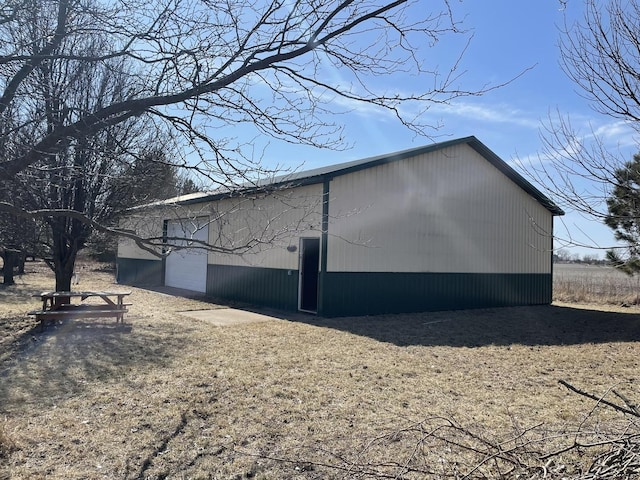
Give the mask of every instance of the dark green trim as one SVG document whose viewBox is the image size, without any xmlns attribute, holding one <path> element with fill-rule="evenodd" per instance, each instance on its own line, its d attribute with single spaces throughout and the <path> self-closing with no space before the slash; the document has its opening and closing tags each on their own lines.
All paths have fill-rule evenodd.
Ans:
<svg viewBox="0 0 640 480">
<path fill-rule="evenodd" d="M 552 278 L 550 274 L 480 274 L 448 273 L 320 272 L 324 282 L 318 315 L 329 317 L 353 316 L 478 308 L 544 304 L 551 303 Z M 298 311 L 298 270 L 215 265 L 208 265 L 207 295 L 221 301 L 236 302 L 291 311 Z"/>
<path fill-rule="evenodd" d="M 322 271 L 320 277 L 323 281 L 319 303 L 319 315 L 327 317 L 353 316 L 430 311 L 526 305 L 550 304 L 552 300 L 552 276 L 548 274 L 486 274 L 440 273 L 330 272 Z M 219 300 L 243 303 L 291 311 L 298 311 L 298 270 L 215 265 L 208 265 L 207 295 Z M 117 258 L 117 283 L 141 286 L 162 286 L 163 262 L 159 260 L 149 260 Z"/>
<path fill-rule="evenodd" d="M 165 247 L 163 247 L 162 252 L 163 253 L 162 260 L 161 285 L 164 286 L 166 277 L 166 256 L 168 249 Z M 166 245 L 167 244 L 168 230 L 168 226 L 169 220 L 163 220 L 163 224 L 162 243 Z"/>
<path fill-rule="evenodd" d="M 116 262 L 117 270 L 117 275 L 116 279 L 117 283 L 121 284 L 141 286 L 159 286 L 163 285 L 164 266 L 163 261 L 159 260 L 149 260 L 125 258 L 118 257 Z"/>
<path fill-rule="evenodd" d="M 208 264 L 206 294 L 218 300 L 240 302 L 260 306 L 292 311 L 296 311 L 298 307 L 298 270 L 293 270 L 239 266 L 212 265 Z"/>
<path fill-rule="evenodd" d="M 401 313 L 542 304 L 551 304 L 552 278 L 550 274 L 492 274 L 438 273 L 398 273 L 326 272 L 322 315 L 328 317 Z"/>
<path fill-rule="evenodd" d="M 323 184 L 323 206 L 322 213 L 321 236 L 320 247 L 321 245 L 320 262 L 318 284 L 318 313 L 322 312 L 323 308 L 323 296 L 325 276 L 324 274 L 327 270 L 328 248 L 329 213 L 330 189 L 330 180 L 326 179 Z"/>
<path fill-rule="evenodd" d="M 551 243 L 549 255 L 550 270 L 552 278 L 553 278 L 554 272 L 554 259 L 553 261 L 554 253 L 554 241 L 555 237 L 554 226 L 554 220 L 552 217 L 551 226 L 550 241 Z"/>
</svg>

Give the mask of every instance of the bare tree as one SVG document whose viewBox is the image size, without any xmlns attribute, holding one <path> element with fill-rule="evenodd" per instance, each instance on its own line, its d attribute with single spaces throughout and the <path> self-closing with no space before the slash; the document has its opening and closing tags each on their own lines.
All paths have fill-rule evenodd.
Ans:
<svg viewBox="0 0 640 480">
<path fill-rule="evenodd" d="M 11 203 L 24 211 L 57 212 L 72 211 L 81 213 L 84 218 L 61 215 L 41 215 L 40 219 L 49 230 L 46 260 L 54 271 L 56 278 L 56 290 L 70 290 L 77 254 L 85 245 L 93 229 L 88 220 L 100 223 L 110 222 L 118 212 L 119 204 L 109 200 L 110 186 L 113 179 L 125 174 L 134 151 L 153 141 L 149 134 L 157 131 L 143 118 L 132 117 L 120 123 L 107 126 L 90 137 L 63 139 L 56 150 L 43 155 L 7 180 L 7 184 L 20 193 Z M 8 149 L 18 155 L 30 148 L 30 139 L 47 134 L 106 103 L 120 100 L 129 78 L 126 59 L 109 59 L 98 65 L 72 59 L 54 58 L 40 61 L 27 82 L 30 92 L 29 103 L 20 111 L 32 123 L 12 133 L 14 141 Z M 96 55 L 105 48 L 108 39 L 103 35 L 94 35 L 89 38 L 65 38 L 55 51 L 64 50 L 67 42 L 73 42 L 75 51 L 84 56 Z M 34 38 L 39 38 L 46 29 L 46 11 L 34 11 L 28 26 Z"/>
<path fill-rule="evenodd" d="M 323 147 L 340 145 L 339 126 L 327 123 L 320 114 L 331 111 L 335 97 L 366 102 L 392 111 L 409 127 L 422 132 L 427 127 L 414 118 L 406 119 L 400 107 L 413 101 L 422 106 L 480 92 L 459 90 L 457 66 L 442 75 L 426 70 L 417 47 L 459 30 L 444 1 L 441 11 L 421 19 L 408 18 L 410 2 L 328 1 L 272 2 L 231 1 L 211 3 L 207 1 L 163 1 L 150 4 L 131 1 L 82 3 L 76 0 L 41 2 L 28 0 L 8 6 L 2 25 L 4 89 L 0 102 L 0 114 L 6 113 L 11 106 L 27 104 L 29 81 L 41 64 L 52 59 L 80 62 L 96 66 L 118 57 L 134 62 L 127 90 L 119 97 L 82 112 L 39 134 L 23 152 L 0 164 L 3 179 L 11 176 L 46 155 L 60 150 L 69 138 L 80 139 L 135 116 L 146 115 L 169 125 L 195 144 L 203 142 L 217 153 L 216 160 L 224 160 L 224 143 L 209 136 L 204 128 L 249 122 L 262 132 L 283 139 Z M 407 94 L 400 92 L 376 93 L 367 79 L 409 71 L 433 78 L 427 91 Z M 78 40 L 99 34 L 108 36 L 110 44 L 95 52 L 78 51 Z M 27 32 L 21 27 L 34 13 L 50 19 L 44 31 Z M 350 76 L 343 85 L 336 85 L 325 76 L 333 67 Z M 28 33 L 35 33 L 35 40 L 27 42 Z M 425 11 L 417 6 L 412 13 Z"/>
<path fill-rule="evenodd" d="M 28 178 L 47 178 L 48 187 L 33 194 L 48 196 L 50 202 L 24 206 L 1 201 L 0 210 L 40 217 L 62 235 L 52 235 L 57 288 L 66 288 L 73 266 L 73 259 L 93 228 L 108 227 L 86 197 L 100 198 L 105 178 L 131 159 L 145 137 L 165 136 L 189 153 L 171 158 L 172 166 L 194 171 L 209 180 L 210 186 L 230 189 L 272 175 L 239 141 L 222 137 L 219 132 L 237 125 L 249 124 L 261 135 L 322 148 L 344 148 L 343 130 L 331 115 L 341 111 L 339 103 L 363 103 L 392 112 L 402 124 L 420 134 L 434 131 L 422 114 L 432 103 L 444 103 L 461 96 L 480 94 L 499 85 L 466 90 L 460 87 L 459 58 L 453 59 L 449 69 L 439 73 L 428 66 L 426 47 L 449 34 L 465 34 L 453 17 L 446 0 L 429 10 L 417 2 L 398 0 L 381 3 L 373 0 L 313 0 L 264 2 L 252 0 L 162 0 L 150 3 L 139 0 L 18 0 L 5 1 L 0 8 L 0 189 L 28 189 Z M 419 74 L 426 89 L 415 92 L 376 90 L 377 78 Z M 342 81 L 334 82 L 331 72 L 340 70 Z"/>
<path fill-rule="evenodd" d="M 614 120 L 614 129 L 640 132 L 640 40 L 637 27 L 640 17 L 640 3 L 636 0 L 609 0 L 605 2 L 586 0 L 584 14 L 580 21 L 571 23 L 567 20 L 561 33 L 560 51 L 562 68 L 596 113 Z M 541 134 L 543 149 L 533 166 L 524 167 L 564 207 L 600 221 L 615 222 L 607 205 L 616 188 L 620 187 L 616 173 L 628 163 L 630 155 L 624 152 L 621 145 L 610 145 L 606 136 L 611 130 L 592 127 L 586 131 L 576 127 L 571 118 L 558 112 L 556 116 L 551 116 Z M 567 245 L 578 244 L 574 238 L 565 239 Z"/>
<path fill-rule="evenodd" d="M 3 285 L 14 285 L 14 274 L 16 270 L 19 274 L 24 273 L 26 256 L 42 255 L 42 248 L 47 237 L 41 223 L 34 219 L 16 213 L 12 214 L 6 212 L 0 215 L 0 257 L 3 261 Z M 0 201 L 22 204 L 27 195 L 26 191 L 22 190 L 15 192 L 0 189 Z"/>
</svg>

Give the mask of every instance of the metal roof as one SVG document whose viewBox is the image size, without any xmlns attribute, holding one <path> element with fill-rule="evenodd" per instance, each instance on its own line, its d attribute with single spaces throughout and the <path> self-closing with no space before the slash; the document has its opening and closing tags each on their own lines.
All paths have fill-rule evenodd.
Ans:
<svg viewBox="0 0 640 480">
<path fill-rule="evenodd" d="M 427 153 L 462 144 L 467 144 L 542 205 L 554 215 L 564 215 L 565 212 L 474 136 L 460 138 L 396 152 L 362 159 L 284 175 L 265 181 L 260 181 L 232 191 L 222 189 L 210 192 L 195 193 L 148 204 L 144 207 L 175 204 L 184 205 L 207 202 L 229 197 L 243 195 L 252 192 L 284 187 L 292 187 L 320 183 L 339 176 Z"/>
</svg>

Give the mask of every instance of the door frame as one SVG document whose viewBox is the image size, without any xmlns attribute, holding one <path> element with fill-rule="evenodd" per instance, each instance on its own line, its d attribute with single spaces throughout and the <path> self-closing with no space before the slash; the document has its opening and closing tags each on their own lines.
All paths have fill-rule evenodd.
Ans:
<svg viewBox="0 0 640 480">
<path fill-rule="evenodd" d="M 298 310 L 304 312 L 317 314 L 318 310 L 320 268 L 321 264 L 320 260 L 321 254 L 321 237 L 301 237 L 299 240 L 299 262 L 298 269 L 299 273 L 298 290 Z M 318 260 L 313 275 L 315 275 L 315 280 L 308 277 L 308 272 L 305 272 L 305 259 L 315 263 L 314 259 Z M 309 299 L 304 295 L 315 294 L 314 302 L 315 308 L 310 308 L 307 301 Z M 315 242 L 315 248 L 312 247 Z"/>
</svg>

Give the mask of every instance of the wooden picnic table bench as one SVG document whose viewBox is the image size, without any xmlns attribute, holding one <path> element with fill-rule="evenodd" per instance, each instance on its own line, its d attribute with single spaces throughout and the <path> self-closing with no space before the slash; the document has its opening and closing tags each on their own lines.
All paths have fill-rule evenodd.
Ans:
<svg viewBox="0 0 640 480">
<path fill-rule="evenodd" d="M 123 322 L 125 313 L 128 311 L 127 307 L 133 304 L 124 302 L 124 298 L 132 292 L 90 291 L 80 292 L 44 292 L 34 295 L 42 300 L 42 310 L 28 312 L 29 315 L 34 315 L 44 329 L 46 322 L 70 318 L 88 318 L 111 317 L 116 318 L 116 322 Z M 73 299 L 78 299 L 82 302 L 90 298 L 102 299 L 102 303 L 86 303 L 76 304 L 72 303 Z"/>
</svg>

